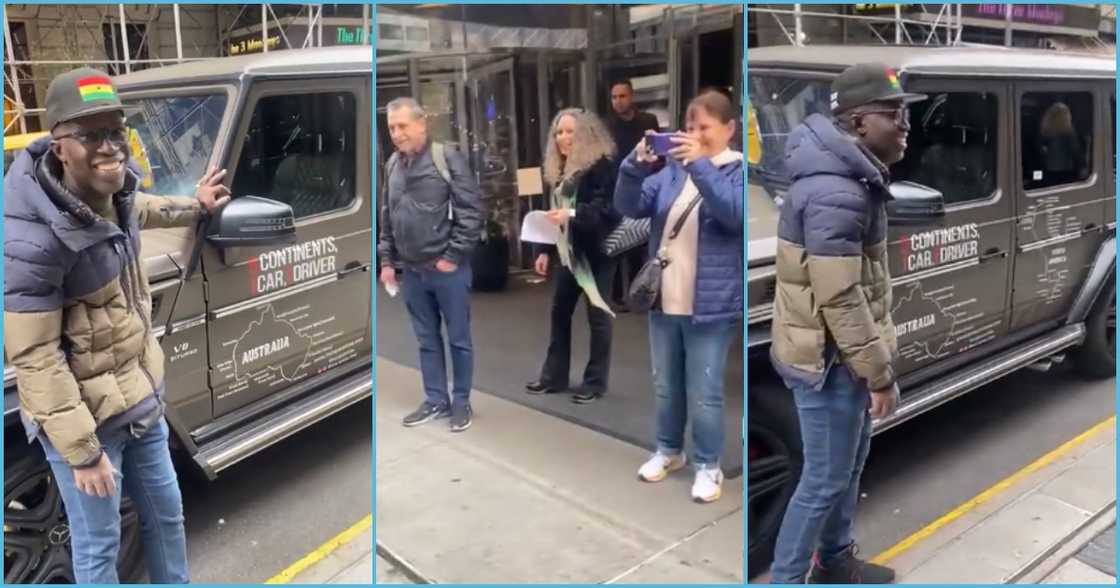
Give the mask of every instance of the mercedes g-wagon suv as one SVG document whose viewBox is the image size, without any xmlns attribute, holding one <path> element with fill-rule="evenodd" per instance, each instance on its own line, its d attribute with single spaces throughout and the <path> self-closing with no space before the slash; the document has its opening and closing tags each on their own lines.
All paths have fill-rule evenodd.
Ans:
<svg viewBox="0 0 1120 588">
<path fill-rule="evenodd" d="M 863 62 L 883 62 L 903 76 L 906 90 L 928 94 L 929 100 L 911 105 L 909 146 L 903 160 L 891 168 L 893 201 L 889 205 L 889 265 L 893 280 L 893 317 L 899 342 L 900 404 L 894 415 L 873 422 L 876 434 L 1025 366 L 1046 367 L 1066 357 L 1084 377 L 1115 377 L 1115 260 L 1116 254 L 1115 59 L 1015 48 L 814 46 L 752 49 L 749 56 L 749 99 L 761 144 L 748 170 L 748 362 L 748 457 L 749 575 L 753 577 L 768 567 L 783 513 L 800 476 L 802 462 L 799 430 L 793 400 L 771 368 L 768 357 L 775 274 L 774 257 L 779 210 L 790 183 L 783 165 L 786 136 L 810 114 L 829 112 L 829 83 L 844 67 Z"/>
<path fill-rule="evenodd" d="M 371 127 L 372 56 L 368 47 L 288 51 L 210 60 L 139 71 L 116 79 L 122 100 L 137 111 L 128 114 L 127 125 L 137 133 L 134 157 L 146 160 L 146 192 L 193 196 L 196 183 L 211 165 L 226 169 L 233 200 L 207 224 L 193 228 L 144 231 L 141 252 L 152 287 L 152 325 L 166 355 L 167 415 L 174 447 L 211 478 L 257 452 L 371 396 L 371 265 L 372 258 Z M 5 583 L 62 583 L 72 581 L 66 513 L 38 443 L 29 444 L 20 424 L 14 371 L 7 366 L 4 373 L 5 459 L 4 487 Z M 136 515 L 125 511 L 119 567 L 123 581 L 139 580 L 143 568 Z"/>
</svg>

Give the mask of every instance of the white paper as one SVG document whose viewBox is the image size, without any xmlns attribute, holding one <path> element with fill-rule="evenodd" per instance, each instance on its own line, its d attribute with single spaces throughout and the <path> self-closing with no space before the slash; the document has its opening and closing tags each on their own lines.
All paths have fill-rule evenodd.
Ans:
<svg viewBox="0 0 1120 588">
<path fill-rule="evenodd" d="M 390 296 L 395 298 L 399 291 L 399 286 L 395 283 L 384 283 L 384 287 L 386 291 Z"/>
<path fill-rule="evenodd" d="M 543 244 L 555 244 L 560 236 L 559 227 L 551 222 L 547 216 L 547 211 L 530 211 L 525 217 L 521 228 L 520 239 L 524 241 Z"/>
</svg>

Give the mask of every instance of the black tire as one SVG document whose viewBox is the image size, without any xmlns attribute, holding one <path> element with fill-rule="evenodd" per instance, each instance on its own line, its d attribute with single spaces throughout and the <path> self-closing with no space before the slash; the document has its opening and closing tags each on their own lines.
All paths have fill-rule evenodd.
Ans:
<svg viewBox="0 0 1120 588">
<path fill-rule="evenodd" d="M 1116 376 L 1116 342 L 1115 338 L 1116 328 L 1116 290 L 1114 277 L 1110 276 L 1090 311 L 1085 323 L 1086 329 L 1086 338 L 1083 344 L 1074 350 L 1071 355 L 1074 370 L 1083 377 L 1091 379 L 1111 378 Z"/>
<path fill-rule="evenodd" d="M 772 562 L 775 542 L 787 506 L 800 478 L 803 460 L 799 421 L 791 392 L 770 378 L 751 384 L 748 392 L 749 406 L 747 451 L 748 473 L 748 578 L 753 578 L 767 570 Z"/>
<path fill-rule="evenodd" d="M 74 582 L 71 555 L 70 534 L 68 522 L 59 491 L 51 470 L 41 452 L 32 450 L 19 457 L 6 460 L 4 479 L 5 506 L 4 519 L 5 584 L 57 584 Z M 138 583 L 144 580 L 144 568 L 138 516 L 129 499 L 122 501 L 122 541 L 118 564 L 118 574 L 122 583 Z"/>
</svg>

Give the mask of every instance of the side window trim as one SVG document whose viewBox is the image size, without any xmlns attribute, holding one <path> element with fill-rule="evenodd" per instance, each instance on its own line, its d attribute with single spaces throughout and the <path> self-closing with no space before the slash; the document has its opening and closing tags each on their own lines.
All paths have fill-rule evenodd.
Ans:
<svg viewBox="0 0 1120 588">
<path fill-rule="evenodd" d="M 241 164 L 241 155 L 248 142 L 253 117 L 262 101 L 269 98 L 330 94 L 344 94 L 352 100 L 354 105 L 354 118 L 351 138 L 353 155 L 350 199 L 345 206 L 302 216 L 297 215 L 295 221 L 297 227 L 311 225 L 358 213 L 364 205 L 363 195 L 359 193 L 359 173 L 361 169 L 362 137 L 362 119 L 359 112 L 364 98 L 360 87 L 363 82 L 361 77 L 336 77 L 328 80 L 316 80 L 313 88 L 298 85 L 302 82 L 285 79 L 255 81 L 258 87 L 250 89 L 236 131 L 240 144 L 230 146 L 229 160 L 232 173 L 231 186 L 235 180 Z"/>
<path fill-rule="evenodd" d="M 1093 188 L 1100 182 L 1100 172 L 1097 159 L 1100 147 L 1096 137 L 1100 123 L 1097 101 L 1098 97 L 1094 88 L 1090 85 L 1057 87 L 1049 84 L 1040 84 L 1033 81 L 1017 83 L 1014 88 L 1015 118 L 1015 134 L 1013 138 L 1018 150 L 1015 165 L 1019 177 L 1016 181 L 1025 196 L 1031 199 Z M 1090 151 L 1086 156 L 1091 168 L 1086 178 L 1082 180 L 1028 189 L 1024 158 L 1026 154 L 1024 140 L 1024 122 L 1022 118 L 1022 105 L 1025 97 L 1030 94 L 1070 95 L 1083 94 L 1088 96 L 1091 102 L 1089 109 L 1091 126 L 1089 136 L 1091 140 Z"/>
<path fill-rule="evenodd" d="M 1005 145 L 1011 119 L 1007 114 L 1011 101 L 1010 85 L 1005 82 L 985 80 L 981 82 L 951 78 L 925 77 L 917 77 L 908 85 L 908 89 L 912 87 L 914 92 L 924 93 L 933 96 L 937 94 L 992 94 L 996 100 L 995 124 L 996 146 L 996 166 L 994 173 L 996 178 L 993 189 L 987 196 L 975 198 L 960 202 L 946 203 L 945 208 L 947 213 L 969 210 L 998 204 L 1003 200 L 1005 189 L 1003 179 L 1007 171 L 1008 160 L 1013 153 L 1010 145 Z"/>
</svg>

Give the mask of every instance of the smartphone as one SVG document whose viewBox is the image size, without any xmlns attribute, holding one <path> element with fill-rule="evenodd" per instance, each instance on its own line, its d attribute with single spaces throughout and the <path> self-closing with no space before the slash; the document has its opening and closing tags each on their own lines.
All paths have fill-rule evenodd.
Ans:
<svg viewBox="0 0 1120 588">
<path fill-rule="evenodd" d="M 647 145 L 652 154 L 661 157 L 667 157 L 669 151 L 678 145 L 674 143 L 669 139 L 678 133 L 668 133 L 654 133 L 647 136 Z"/>
</svg>

